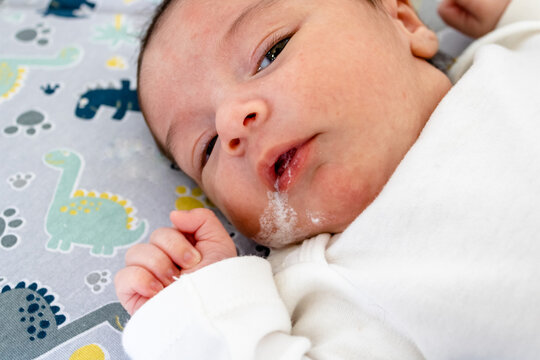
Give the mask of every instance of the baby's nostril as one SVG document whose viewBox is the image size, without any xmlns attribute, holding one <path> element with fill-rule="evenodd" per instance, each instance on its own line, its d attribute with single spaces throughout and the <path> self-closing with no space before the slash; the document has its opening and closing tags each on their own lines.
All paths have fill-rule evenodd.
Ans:
<svg viewBox="0 0 540 360">
<path fill-rule="evenodd" d="M 243 122 L 243 125 L 246 126 L 250 121 L 254 121 L 256 117 L 256 113 L 250 113 L 250 114 L 246 116 Z"/>
<path fill-rule="evenodd" d="M 236 138 L 231 140 L 230 139 L 229 146 L 232 150 L 233 150 L 237 148 L 240 143 L 240 139 Z"/>
</svg>

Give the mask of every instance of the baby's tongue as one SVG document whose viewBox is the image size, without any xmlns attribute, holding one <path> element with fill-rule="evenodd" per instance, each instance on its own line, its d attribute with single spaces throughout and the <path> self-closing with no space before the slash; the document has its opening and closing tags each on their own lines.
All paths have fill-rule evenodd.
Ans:
<svg viewBox="0 0 540 360">
<path fill-rule="evenodd" d="M 275 172 L 278 178 L 283 174 L 289 165 L 291 160 L 294 156 L 297 150 L 298 149 L 294 148 L 288 151 L 280 156 L 276 162 L 274 166 Z"/>
</svg>

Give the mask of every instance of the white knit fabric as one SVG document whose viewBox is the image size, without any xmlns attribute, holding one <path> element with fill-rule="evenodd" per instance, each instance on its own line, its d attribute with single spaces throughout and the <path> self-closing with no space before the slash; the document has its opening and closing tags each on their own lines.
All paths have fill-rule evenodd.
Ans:
<svg viewBox="0 0 540 360">
<path fill-rule="evenodd" d="M 242 257 L 225 260 L 183 277 L 157 295 L 135 314 L 124 331 L 124 347 L 134 359 L 422 359 L 414 344 L 427 359 L 465 359 L 534 360 L 540 355 L 540 2 L 536 0 L 513 0 L 496 31 L 475 42 L 457 63 L 452 74 L 457 82 L 437 108 L 418 139 L 379 196 L 342 234 L 334 236 L 323 234 L 281 251 L 274 251 L 268 259 Z"/>
</svg>

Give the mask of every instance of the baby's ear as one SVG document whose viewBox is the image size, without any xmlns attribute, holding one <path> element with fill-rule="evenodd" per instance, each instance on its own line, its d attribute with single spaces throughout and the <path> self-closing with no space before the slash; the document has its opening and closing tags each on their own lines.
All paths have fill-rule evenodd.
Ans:
<svg viewBox="0 0 540 360">
<path fill-rule="evenodd" d="M 386 2 L 388 12 L 398 23 L 402 30 L 403 30 L 409 41 L 411 53 L 415 56 L 428 59 L 434 56 L 438 50 L 438 40 L 436 34 L 431 30 L 425 26 L 416 13 L 409 0 L 391 0 Z"/>
</svg>

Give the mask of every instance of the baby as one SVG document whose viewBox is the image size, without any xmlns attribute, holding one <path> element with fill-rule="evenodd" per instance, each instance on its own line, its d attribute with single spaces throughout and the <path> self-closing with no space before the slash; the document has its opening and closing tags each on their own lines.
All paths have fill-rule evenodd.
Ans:
<svg viewBox="0 0 540 360">
<path fill-rule="evenodd" d="M 443 0 L 439 7 L 441 18 L 469 36 L 480 37 L 452 68 L 454 88 L 447 76 L 427 62 L 438 50 L 437 38 L 418 18 L 408 0 L 167 0 L 160 6 L 144 40 L 139 61 L 139 92 L 141 108 L 159 147 L 198 183 L 212 201 L 241 232 L 273 250 L 268 259 L 237 256 L 234 243 L 213 213 L 204 209 L 170 213 L 173 227 L 155 230 L 148 244 L 134 245 L 126 255 L 126 266 L 114 279 L 120 301 L 133 316 L 124 333 L 124 346 L 131 357 L 145 359 L 321 359 L 410 359 L 535 358 L 540 348 L 538 338 L 540 319 L 540 254 L 539 227 L 540 129 L 540 5 L 537 0 Z"/>
</svg>

